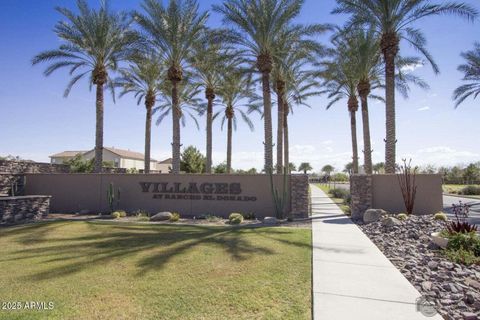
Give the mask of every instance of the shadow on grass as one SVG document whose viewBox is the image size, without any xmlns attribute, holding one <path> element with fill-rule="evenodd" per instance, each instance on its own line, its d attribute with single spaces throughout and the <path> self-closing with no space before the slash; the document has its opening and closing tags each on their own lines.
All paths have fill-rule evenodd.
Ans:
<svg viewBox="0 0 480 320">
<path fill-rule="evenodd" d="M 114 260 L 121 263 L 123 259 L 146 251 L 144 256 L 138 258 L 136 265 L 138 269 L 137 276 L 141 276 L 147 272 L 161 268 L 176 256 L 195 249 L 202 245 L 213 246 L 221 249 L 233 259 L 238 261 L 245 260 L 256 254 L 265 255 L 276 254 L 273 250 L 262 244 L 252 242 L 248 240 L 250 234 L 261 235 L 288 245 L 305 247 L 309 245 L 283 239 L 283 236 L 292 232 L 286 228 L 230 227 L 195 226 L 128 224 L 121 224 L 113 222 L 49 222 L 26 226 L 10 230 L 6 233 L 18 238 L 13 240 L 26 246 L 20 250 L 10 253 L 6 256 L 0 257 L 0 262 L 13 261 L 28 263 L 28 259 L 40 258 L 42 264 L 56 263 L 56 265 L 28 277 L 28 280 L 46 280 L 76 273 L 94 266 Z M 85 223 L 89 232 L 79 231 L 74 228 L 71 236 L 62 237 L 68 230 L 68 224 Z M 56 232 L 62 228 L 66 228 L 61 232 Z"/>
</svg>

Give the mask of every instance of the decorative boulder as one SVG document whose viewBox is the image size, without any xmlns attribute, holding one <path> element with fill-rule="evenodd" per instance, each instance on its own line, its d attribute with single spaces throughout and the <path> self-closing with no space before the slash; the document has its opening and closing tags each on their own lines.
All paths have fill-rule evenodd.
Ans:
<svg viewBox="0 0 480 320">
<path fill-rule="evenodd" d="M 382 218 L 382 216 L 386 215 L 387 213 L 385 210 L 381 209 L 369 209 L 367 210 L 366 210 L 363 216 L 363 220 L 365 224 L 366 224 L 378 221 Z"/>
<path fill-rule="evenodd" d="M 165 221 L 170 220 L 171 216 L 172 218 L 172 213 L 170 212 L 160 212 L 150 217 L 150 221 Z"/>
<path fill-rule="evenodd" d="M 391 217 L 384 218 L 381 222 L 384 227 L 391 227 L 401 225 L 402 223 L 401 221 L 395 218 Z"/>
<path fill-rule="evenodd" d="M 268 216 L 264 218 L 263 221 L 264 224 L 274 225 L 277 224 L 277 219 L 274 217 L 268 217 Z"/>
</svg>

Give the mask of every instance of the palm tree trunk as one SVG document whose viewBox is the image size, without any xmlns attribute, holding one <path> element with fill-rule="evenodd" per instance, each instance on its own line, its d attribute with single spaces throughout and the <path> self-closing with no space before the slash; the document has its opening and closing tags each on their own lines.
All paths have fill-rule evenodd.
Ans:
<svg viewBox="0 0 480 320">
<path fill-rule="evenodd" d="M 283 174 L 283 135 L 284 119 L 283 121 L 284 115 L 284 104 L 283 100 L 284 96 L 284 87 L 285 85 L 283 81 L 277 81 L 276 85 L 277 91 L 277 104 L 278 108 L 277 117 L 277 158 L 276 169 L 278 174 Z"/>
<path fill-rule="evenodd" d="M 386 99 L 386 128 L 385 151 L 385 170 L 387 174 L 391 174 L 395 173 L 396 151 L 396 131 L 395 124 L 396 126 L 395 113 L 395 59 L 398 52 L 398 47 L 399 41 L 398 36 L 394 33 L 387 33 L 383 35 L 382 34 L 381 45 L 385 63 L 385 71 L 386 87 L 385 91 Z"/>
<path fill-rule="evenodd" d="M 372 151 L 371 147 L 370 130 L 369 125 L 368 102 L 368 97 L 370 90 L 370 85 L 369 81 L 360 81 L 359 86 L 358 84 L 357 90 L 359 93 L 361 101 L 362 117 L 363 132 L 364 152 L 363 150 L 364 156 L 364 169 L 366 174 L 372 174 L 372 162 L 371 155 Z"/>
<path fill-rule="evenodd" d="M 288 124 L 288 120 L 289 108 L 288 104 L 285 101 L 283 106 L 284 112 L 284 117 L 283 121 L 284 127 L 283 131 L 284 137 L 284 156 L 286 172 L 288 174 L 290 174 L 289 150 L 289 141 Z"/>
<path fill-rule="evenodd" d="M 181 113 L 179 108 L 178 85 L 178 81 L 174 80 L 172 82 L 172 118 L 173 122 L 172 127 L 173 131 L 172 136 L 172 173 L 177 175 L 180 171 L 180 115 Z"/>
<path fill-rule="evenodd" d="M 96 90 L 96 128 L 95 147 L 94 173 L 101 173 L 103 165 L 103 136 L 104 114 L 104 92 L 103 83 L 97 83 Z"/>
<path fill-rule="evenodd" d="M 273 150 L 272 139 L 272 126 L 271 103 L 270 78 L 270 72 L 263 72 L 262 75 L 263 102 L 264 106 L 264 148 L 265 172 L 268 174 L 272 172 L 273 164 L 273 155 L 272 148 Z"/>
<path fill-rule="evenodd" d="M 212 89 L 210 93 L 210 91 L 208 87 L 206 91 L 207 103 L 207 112 L 206 135 L 206 140 L 207 138 L 206 145 L 206 173 L 210 174 L 211 173 L 212 165 L 212 133 L 213 111 L 213 100 L 215 96 Z"/>
<path fill-rule="evenodd" d="M 145 101 L 146 111 L 145 135 L 145 145 L 144 166 L 144 173 L 146 174 L 150 173 L 151 153 L 151 129 L 152 113 L 153 103 L 147 97 Z"/>
<path fill-rule="evenodd" d="M 353 173 L 358 173 L 358 148 L 357 144 L 356 123 L 356 118 L 355 111 L 350 111 L 351 127 L 352 147 L 352 153 L 353 157 L 352 166 Z"/>
<path fill-rule="evenodd" d="M 233 118 L 229 117 L 227 119 L 227 166 L 226 173 L 229 174 L 231 173 L 231 167 L 232 149 L 232 130 L 233 132 L 232 125 L 232 119 Z"/>
</svg>

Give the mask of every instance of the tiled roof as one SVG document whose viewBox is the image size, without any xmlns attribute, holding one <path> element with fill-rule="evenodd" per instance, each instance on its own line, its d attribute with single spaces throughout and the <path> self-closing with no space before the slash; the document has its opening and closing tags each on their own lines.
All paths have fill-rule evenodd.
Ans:
<svg viewBox="0 0 480 320">
<path fill-rule="evenodd" d="M 88 151 L 65 151 L 55 154 L 49 156 L 50 158 L 59 157 L 73 157 L 77 155 L 78 154 L 83 154 Z"/>
</svg>

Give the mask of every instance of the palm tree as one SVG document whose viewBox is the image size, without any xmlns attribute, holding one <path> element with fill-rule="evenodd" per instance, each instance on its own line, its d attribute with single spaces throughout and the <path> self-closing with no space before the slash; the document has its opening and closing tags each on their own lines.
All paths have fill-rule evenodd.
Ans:
<svg viewBox="0 0 480 320">
<path fill-rule="evenodd" d="M 183 78 L 184 68 L 191 57 L 195 45 L 201 37 L 205 30 L 205 24 L 208 17 L 208 13 L 199 13 L 199 7 L 197 1 L 193 0 L 170 0 L 166 8 L 157 0 L 144 0 L 142 7 L 146 14 L 134 13 L 137 22 L 143 30 L 148 36 L 148 41 L 152 48 L 168 68 L 167 73 L 167 78 L 171 83 L 171 100 L 174 112 L 172 112 L 172 141 L 172 173 L 177 174 L 180 172 L 180 148 L 181 144 L 180 131 L 180 122 L 181 114 L 179 96 L 179 86 L 182 82 Z"/>
<path fill-rule="evenodd" d="M 285 109 L 285 105 L 287 82 L 295 82 L 296 78 L 305 64 L 309 62 L 315 62 L 315 58 L 325 53 L 326 50 L 323 45 L 316 41 L 311 39 L 311 37 L 320 35 L 331 29 L 330 25 L 315 24 L 306 26 L 300 25 L 296 25 L 290 26 L 281 32 L 278 38 L 275 49 L 278 54 L 274 56 L 274 61 L 272 73 L 272 86 L 277 98 L 277 141 L 276 145 L 277 149 L 277 173 L 284 173 L 283 162 L 284 153 L 283 149 L 285 121 L 285 114 L 289 115 Z M 287 159 L 284 164 L 288 164 Z M 287 84 L 292 87 L 291 83 Z"/>
<path fill-rule="evenodd" d="M 337 102 L 343 99 L 347 99 L 347 105 L 350 116 L 350 120 L 352 144 L 352 155 L 353 173 L 358 173 L 358 153 L 356 127 L 356 112 L 358 109 L 358 101 L 356 91 L 358 80 L 355 70 L 355 63 L 353 59 L 353 49 L 344 37 L 335 37 L 332 41 L 335 47 L 335 53 L 332 58 L 332 61 L 323 62 L 324 70 L 320 73 L 325 80 L 323 92 L 328 95 L 329 102 L 326 109 L 328 109 Z"/>
<path fill-rule="evenodd" d="M 454 100 L 456 100 L 455 107 L 456 108 L 466 99 L 471 96 L 475 99 L 480 93 L 480 43 L 474 43 L 474 49 L 463 53 L 461 55 L 466 61 L 466 63 L 459 66 L 457 70 L 464 74 L 463 81 L 468 81 L 469 83 L 459 86 L 454 92 Z"/>
<path fill-rule="evenodd" d="M 159 93 L 162 81 L 165 72 L 164 67 L 160 62 L 157 57 L 151 54 L 142 54 L 132 57 L 129 67 L 120 70 L 121 77 L 116 78 L 115 85 L 122 89 L 120 97 L 131 92 L 137 100 L 139 106 L 143 99 L 146 110 L 145 135 L 144 173 L 150 173 L 151 151 L 151 131 L 152 113 L 155 102 Z"/>
<path fill-rule="evenodd" d="M 264 144 L 264 151 L 265 163 L 264 168 L 266 173 L 272 173 L 273 165 L 272 123 L 271 106 L 270 76 L 273 66 L 274 60 L 274 56 L 279 54 L 275 49 L 277 40 L 279 35 L 291 22 L 294 18 L 298 16 L 303 3 L 301 0 L 225 0 L 222 5 L 213 5 L 214 10 L 222 14 L 224 22 L 231 24 L 241 31 L 242 34 L 232 31 L 232 40 L 246 50 L 251 65 L 254 65 L 261 74 L 262 82 L 263 102 L 264 134 L 265 139 Z"/>
<path fill-rule="evenodd" d="M 288 124 L 289 114 L 293 112 L 293 106 L 302 106 L 311 107 L 308 103 L 309 98 L 320 95 L 322 93 L 317 89 L 320 87 L 320 83 L 317 79 L 315 73 L 308 70 L 303 69 L 306 64 L 310 61 L 306 59 L 297 59 L 299 60 L 292 59 L 289 64 L 289 69 L 285 90 L 285 94 L 283 112 L 284 110 L 283 123 L 284 157 L 285 163 L 289 163 L 289 131 Z M 287 174 L 290 174 L 290 168 L 288 168 Z"/>
<path fill-rule="evenodd" d="M 227 152 L 226 173 L 231 173 L 232 151 L 232 139 L 233 129 L 237 129 L 237 117 L 235 112 L 237 110 L 243 120 L 253 132 L 254 126 L 247 113 L 248 113 L 241 108 L 247 108 L 251 111 L 252 106 L 241 102 L 252 97 L 252 93 L 250 89 L 251 84 L 251 80 L 249 76 L 240 70 L 230 69 L 226 72 L 222 86 L 219 91 L 222 101 L 222 103 L 225 108 L 223 114 L 221 126 L 223 131 L 224 122 L 227 121 Z M 213 119 L 215 119 L 221 114 L 221 110 L 214 114 Z"/>
<path fill-rule="evenodd" d="M 311 163 L 306 162 L 302 162 L 298 168 L 298 171 L 303 171 L 305 175 L 306 174 L 308 173 L 306 172 L 313 170 L 313 169 L 310 164 Z"/>
<path fill-rule="evenodd" d="M 366 174 L 372 174 L 372 161 L 371 154 L 372 154 L 369 122 L 368 99 L 372 89 L 372 82 L 377 84 L 381 75 L 380 56 L 380 43 L 373 29 L 366 31 L 359 29 L 349 35 L 348 40 L 353 50 L 353 58 L 355 65 L 355 72 L 358 79 L 357 92 L 361 102 L 361 109 L 363 130 L 364 156 L 364 168 Z"/>
<path fill-rule="evenodd" d="M 193 120 L 198 130 L 200 127 L 196 115 L 199 114 L 199 107 L 201 104 L 201 99 L 197 97 L 201 91 L 200 86 L 192 81 L 190 77 L 186 76 L 181 83 L 177 84 L 178 92 L 177 107 L 175 108 L 172 99 L 172 95 L 171 95 L 173 83 L 169 81 L 167 82 L 163 82 L 160 88 L 158 101 L 159 100 L 164 102 L 153 108 L 152 114 L 160 113 L 156 121 L 156 125 L 158 125 L 175 110 L 179 117 L 179 123 L 184 127 L 186 124 L 187 115 L 192 121 Z"/>
<path fill-rule="evenodd" d="M 77 0 L 78 14 L 66 8 L 57 7 L 56 10 L 66 19 L 55 24 L 54 32 L 63 41 L 57 49 L 45 51 L 35 56 L 32 60 L 33 65 L 40 63 L 51 63 L 43 73 L 48 76 L 57 70 L 66 67 L 70 68 L 69 72 L 72 77 L 64 93 L 64 97 L 68 96 L 73 86 L 80 80 L 86 76 L 90 76 L 89 81 L 90 88 L 92 84 L 96 86 L 96 123 L 95 146 L 95 157 L 94 172 L 98 173 L 102 171 L 103 155 L 104 90 L 105 86 L 111 89 L 114 100 L 113 85 L 109 73 L 118 69 L 119 62 L 126 59 L 130 53 L 131 49 L 135 47 L 137 35 L 131 28 L 131 17 L 125 12 L 114 13 L 109 10 L 108 1 L 103 1 L 98 11 L 89 8 L 85 0 Z"/>
<path fill-rule="evenodd" d="M 205 34 L 203 41 L 196 43 L 195 48 L 195 53 L 192 58 L 192 65 L 195 69 L 195 74 L 198 82 L 204 89 L 207 101 L 206 134 L 206 158 L 205 173 L 211 173 L 212 169 L 212 132 L 213 112 L 214 100 L 223 81 L 223 76 L 225 73 L 225 65 L 227 62 L 231 64 L 232 55 L 227 50 L 223 41 L 220 41 L 219 37 L 213 32 L 209 32 Z"/>
<path fill-rule="evenodd" d="M 476 9 L 462 2 L 450 2 L 442 4 L 435 4 L 430 0 L 337 0 L 338 5 L 332 13 L 344 13 L 352 15 L 348 23 L 348 27 L 363 25 L 367 25 L 376 31 L 380 36 L 380 47 L 385 65 L 385 76 L 386 124 L 385 159 L 386 173 L 395 173 L 396 149 L 395 108 L 395 66 L 396 58 L 400 48 L 400 40 L 405 40 L 423 55 L 431 65 L 435 73 L 439 72 L 438 67 L 426 47 L 426 40 L 421 31 L 411 25 L 426 17 L 444 14 L 453 14 L 463 17 L 472 21 L 477 17 L 478 13 Z"/>
</svg>

